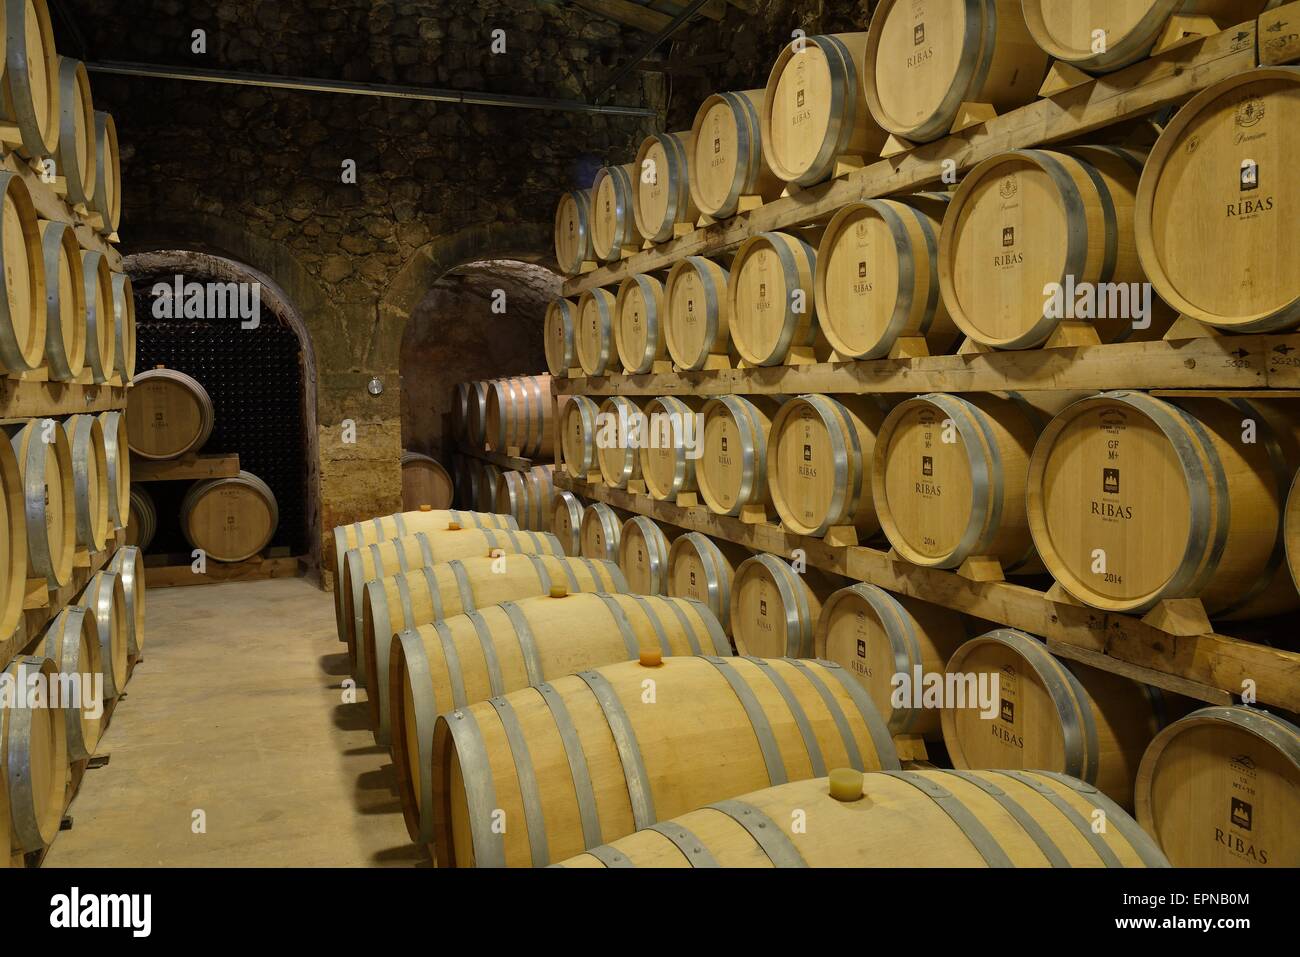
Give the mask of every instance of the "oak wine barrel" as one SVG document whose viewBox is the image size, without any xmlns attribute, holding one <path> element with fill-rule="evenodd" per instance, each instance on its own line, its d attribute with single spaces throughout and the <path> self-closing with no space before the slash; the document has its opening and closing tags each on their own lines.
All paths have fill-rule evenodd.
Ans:
<svg viewBox="0 0 1300 957">
<path fill-rule="evenodd" d="M 1284 534 L 1286 554 L 1293 583 L 1300 589 L 1300 472 L 1297 472 L 1296 477 L 1293 481 L 1288 494 L 1284 522 Z"/>
<path fill-rule="evenodd" d="M 28 576 L 46 578 L 51 587 L 66 585 L 71 578 L 76 545 L 77 517 L 72 452 L 66 433 L 54 419 L 31 419 L 25 427 L 11 427 L 11 441 L 21 477 L 25 503 Z"/>
<path fill-rule="evenodd" d="M 549 375 L 534 375 L 495 380 L 488 386 L 485 413 L 485 431 L 486 449 L 505 453 L 517 448 L 518 455 L 528 458 L 542 458 L 551 455 L 554 415 L 552 402 L 551 379 Z"/>
<path fill-rule="evenodd" d="M 1261 333 L 1290 329 L 1300 323 L 1300 245 L 1295 242 L 1288 212 L 1300 201 L 1300 186 L 1294 176 L 1280 174 L 1292 168 L 1300 145 L 1300 68 L 1281 67 L 1250 70 L 1210 87 L 1188 101 L 1170 121 L 1150 154 L 1136 197 L 1135 228 L 1142 265 L 1160 297 L 1174 309 L 1201 322 L 1227 331 Z"/>
<path fill-rule="evenodd" d="M 873 13 L 867 48 L 867 66 L 863 74 L 864 93 L 873 117 L 883 128 L 911 142 L 928 142 L 947 135 L 958 118 L 964 103 L 991 105 L 1001 114 L 1036 100 L 1050 60 L 1034 41 L 1021 11 L 1021 0 L 882 0 Z"/>
<path fill-rule="evenodd" d="M 826 777 L 792 782 L 712 804 L 586 852 L 557 865 L 562 867 L 893 868 L 902 860 L 912 867 L 1166 867 L 1170 865 L 1149 837 L 1128 814 L 1087 783 L 1064 775 L 1042 772 L 914 770 L 867 774 L 836 768 Z M 1110 827 L 1096 834 L 1089 825 L 1100 807 Z M 793 829 L 791 820 L 817 820 L 818 827 Z"/>
<path fill-rule="evenodd" d="M 595 261 L 592 231 L 592 190 L 569 190 L 560 197 L 555 217 L 554 238 L 556 256 L 561 272 L 570 275 L 578 274 L 585 263 Z"/>
<path fill-rule="evenodd" d="M 94 620 L 104 676 L 104 701 L 116 698 L 122 693 L 129 678 L 129 624 L 123 583 L 120 574 L 103 569 L 92 577 L 77 602 Z"/>
<path fill-rule="evenodd" d="M 868 200 L 843 207 L 828 224 L 818 250 L 814 290 L 821 331 L 841 359 L 876 359 L 888 357 L 900 338 L 923 338 L 930 355 L 953 352 L 962 336 L 948 314 L 940 292 L 938 254 L 941 225 L 949 200 L 948 194 L 928 193 L 893 199 Z"/>
<path fill-rule="evenodd" d="M 788 233 L 766 232 L 751 237 L 741 245 L 731 266 L 728 290 L 731 340 L 741 359 L 754 366 L 781 365 L 791 349 L 812 349 L 824 344 L 815 315 L 814 277 L 816 270 L 816 250 L 805 241 Z M 829 352 L 823 347 L 822 358 Z"/>
<path fill-rule="evenodd" d="M 780 179 L 798 186 L 813 186 L 837 175 L 838 160 L 845 158 L 876 159 L 888 136 L 871 115 L 863 93 L 861 77 L 866 69 L 867 32 L 803 37 L 786 44 L 770 72 L 760 118 L 762 150 L 770 168 Z"/>
<path fill-rule="evenodd" d="M 96 622 L 88 608 L 69 604 L 59 613 L 44 632 L 41 651 L 67 683 L 59 688 L 69 690 L 69 696 L 60 701 L 65 727 L 65 735 L 69 761 L 84 760 L 93 754 L 100 739 L 103 720 L 103 691 L 105 680 Z"/>
<path fill-rule="evenodd" d="M 139 547 L 125 546 L 118 548 L 108 566 L 108 570 L 118 575 L 123 587 L 126 614 L 128 651 L 132 655 L 140 655 L 145 641 L 146 575 L 142 551 Z"/>
<path fill-rule="evenodd" d="M 593 250 L 597 258 L 605 263 L 620 260 L 625 249 L 640 247 L 641 243 L 634 212 L 638 166 L 634 164 L 603 167 L 596 173 L 592 187 L 592 212 L 590 222 Z"/>
<path fill-rule="evenodd" d="M 128 516 L 125 525 L 125 544 L 137 547 L 143 551 L 147 551 L 156 533 L 157 527 L 157 518 L 156 509 L 152 498 L 145 485 L 134 483 L 128 486 L 129 502 Z"/>
<path fill-rule="evenodd" d="M 107 382 L 116 372 L 116 313 L 112 274 L 107 256 L 97 250 L 83 249 L 81 256 L 83 285 L 86 307 L 86 342 L 85 365 L 91 372 L 94 383 Z"/>
<path fill-rule="evenodd" d="M 536 465 L 527 472 L 505 471 L 497 489 L 495 511 L 513 516 L 521 529 L 547 532 L 551 531 L 551 511 L 554 494 L 553 477 L 553 465 Z"/>
<path fill-rule="evenodd" d="M 113 293 L 114 314 L 114 367 L 124 383 L 133 381 L 136 368 L 136 317 L 133 287 L 129 276 L 124 273 L 113 272 L 111 277 Z"/>
<path fill-rule="evenodd" d="M 564 468 L 569 476 L 584 481 L 599 468 L 596 441 L 599 407 L 588 397 L 575 394 L 560 412 L 560 440 Z"/>
<path fill-rule="evenodd" d="M 1138 767 L 1135 789 L 1136 817 L 1176 867 L 1300 867 L 1300 834 L 1294 824 L 1300 814 L 1300 728 L 1283 718 L 1255 708 L 1235 705 L 1202 708 L 1165 727 L 1151 742 Z"/>
<path fill-rule="evenodd" d="M 628 374 L 642 374 L 652 372 L 656 362 L 666 361 L 667 357 L 665 289 L 662 282 L 653 276 L 639 274 L 626 278 L 620 286 L 615 300 L 613 325 L 616 351 L 624 372 Z"/>
<path fill-rule="evenodd" d="M 1043 345 L 1064 320 L 1089 323 L 1103 342 L 1157 339 L 1172 321 L 1173 314 L 1151 294 L 1134 245 L 1128 239 L 1134 232 L 1134 205 L 1144 157 L 1141 152 L 1115 147 L 1077 147 L 1066 151 L 1016 150 L 996 155 L 977 165 L 962 182 L 949 205 L 940 239 L 939 265 L 942 294 L 953 321 L 974 341 L 992 348 L 1021 349 Z"/>
<path fill-rule="evenodd" d="M 622 525 L 629 516 L 621 510 L 617 510 L 604 503 L 594 502 L 584 508 L 579 528 L 579 536 L 582 557 L 617 562 L 619 554 L 619 543 Z"/>
<path fill-rule="evenodd" d="M 771 501 L 767 479 L 767 457 L 768 439 L 772 420 L 787 397 L 754 395 L 750 396 L 724 395 L 711 398 L 702 408 L 703 422 L 702 454 L 696 466 L 696 478 L 702 497 L 711 511 L 720 515 L 739 516 L 745 507 L 766 507 Z"/>
<path fill-rule="evenodd" d="M 136 375 L 126 415 L 130 451 L 143 458 L 157 460 L 176 458 L 188 452 L 201 450 L 210 437 L 214 422 L 212 401 L 203 386 L 194 378 L 177 370 L 158 367 Z"/>
<path fill-rule="evenodd" d="M 456 439 L 467 439 L 467 429 L 471 384 L 467 382 L 456 383 L 451 412 L 453 433 Z"/>
<path fill-rule="evenodd" d="M 547 307 L 544 323 L 544 348 L 548 371 L 554 378 L 568 378 L 572 369 L 578 368 L 575 334 L 577 307 L 570 299 L 554 299 Z M 468 413 L 468 395 L 465 396 L 465 408 Z"/>
<path fill-rule="evenodd" d="M 820 536 L 834 526 L 853 526 L 869 535 L 878 530 L 869 472 L 876 439 L 884 419 L 884 410 L 874 397 L 842 395 L 836 399 L 818 395 L 807 395 L 787 400 L 773 421 L 769 435 L 767 476 L 773 502 L 785 527 L 797 534 Z"/>
<path fill-rule="evenodd" d="M 669 549 L 667 567 L 667 594 L 671 597 L 687 598 L 702 602 L 718 619 L 727 635 L 731 633 L 730 597 L 735 570 L 752 555 L 748 549 L 730 542 L 712 539 L 698 532 L 688 532 L 675 539 Z"/>
<path fill-rule="evenodd" d="M 668 582 L 668 557 L 671 539 L 680 535 L 682 530 L 667 526 L 663 526 L 644 516 L 636 515 L 627 519 L 621 530 L 618 545 L 618 565 L 626 578 L 631 592 L 641 595 L 666 595 Z"/>
<path fill-rule="evenodd" d="M 616 563 L 546 555 L 511 555 L 498 558 L 474 557 L 419 568 L 366 583 L 362 601 L 362 626 L 353 653 L 356 677 L 366 686 L 372 724 L 378 743 L 387 744 L 390 739 L 390 653 L 394 635 L 471 612 L 486 611 L 499 604 L 551 594 L 554 588 L 574 595 L 585 592 L 622 593 L 630 590 Z"/>
<path fill-rule="evenodd" d="M 26 594 L 26 585 L 29 574 L 28 559 L 25 483 L 14 448 L 10 443 L 0 442 L 0 554 L 0 631 L 7 635 L 13 633 L 22 617 Z"/>
<path fill-rule="evenodd" d="M 5 11 L 6 43 L 5 55 L 0 60 L 3 65 L 3 95 L 0 99 L 0 122 L 17 127 L 20 140 L 15 149 L 28 160 L 37 160 L 56 155 L 60 144 L 60 60 L 46 0 L 8 0 Z"/>
<path fill-rule="evenodd" d="M 63 815 L 69 760 L 63 708 L 52 706 L 50 701 L 28 700 L 29 681 L 42 681 L 47 688 L 56 679 L 57 668 L 49 658 L 20 656 L 14 658 L 5 669 L 6 680 L 12 682 L 16 699 L 14 705 L 0 709 L 0 742 L 3 746 L 3 767 L 10 817 L 9 824 L 12 851 L 23 853 L 39 851 L 50 844 L 58 832 Z"/>
<path fill-rule="evenodd" d="M 470 473 L 474 508 L 481 512 L 492 512 L 495 508 L 497 490 L 502 480 L 503 470 L 495 464 L 472 458 L 465 464 Z"/>
<path fill-rule="evenodd" d="M 486 431 L 487 397 L 491 381 L 476 381 L 471 383 L 471 388 L 468 398 L 465 438 L 474 449 L 486 449 Z"/>
<path fill-rule="evenodd" d="M 815 630 L 823 604 L 839 586 L 816 569 L 795 570 L 789 562 L 769 553 L 758 553 L 737 566 L 732 583 L 730 598 L 730 632 L 740 654 L 764 658 L 812 658 L 814 653 Z"/>
<path fill-rule="evenodd" d="M 8 171 L 0 171 L 0 224 L 0 254 L 4 258 L 5 286 L 0 297 L 0 369 L 7 373 L 19 373 L 34 370 L 41 365 L 46 346 L 48 309 L 42 233 L 29 190 L 19 175 Z"/>
<path fill-rule="evenodd" d="M 604 484 L 614 488 L 627 489 L 629 482 L 641 480 L 641 467 L 638 449 L 633 443 L 645 431 L 645 418 L 639 403 L 618 395 L 606 398 L 599 407 L 601 422 L 613 425 L 597 428 L 596 461 Z M 610 433 L 610 427 L 616 428 L 616 432 Z"/>
<path fill-rule="evenodd" d="M 575 672 L 617 662 L 675 654 L 731 655 L 724 634 L 709 612 L 697 603 L 654 596 L 563 593 L 562 589 L 553 596 L 528 598 L 405 632 L 394 639 L 390 703 L 394 761 L 404 813 L 412 840 L 427 844 L 434 840 L 439 790 L 435 785 L 440 754 L 433 749 L 437 716 L 452 709 L 463 710 L 491 698 L 508 721 L 512 705 L 499 696 L 541 686 L 540 697 L 549 695 L 548 679 L 559 683 Z M 528 813 L 529 833 L 540 822 L 531 806 Z M 575 707 L 572 717 L 583 721 L 584 713 Z M 581 748 L 578 737 L 569 736 L 569 744 Z M 564 762 L 561 772 L 567 776 L 570 765 Z M 447 861 L 438 847 L 439 864 Z"/>
<path fill-rule="evenodd" d="M 120 226 L 122 202 L 122 182 L 119 146 L 115 122 L 112 116 L 106 112 L 95 111 L 96 145 L 96 182 L 93 209 L 98 215 L 101 221 L 97 229 L 102 235 L 110 237 L 116 234 Z"/>
<path fill-rule="evenodd" d="M 697 491 L 696 464 L 701 450 L 702 432 L 700 413 L 705 399 L 693 396 L 663 396 L 652 400 L 645 406 L 646 424 L 639 454 L 642 478 L 649 493 L 659 501 L 673 501 L 681 494 Z"/>
<path fill-rule="evenodd" d="M 41 221 L 44 272 L 46 280 L 45 364 L 51 380 L 65 382 L 73 379 L 80 374 L 85 364 L 87 321 L 84 279 L 82 274 L 81 251 L 73 227 L 62 223 Z"/>
<path fill-rule="evenodd" d="M 580 500 L 570 492 L 563 490 L 555 490 L 551 510 L 551 531 L 562 544 L 563 554 L 572 557 L 581 557 L 581 524 L 584 507 Z"/>
<path fill-rule="evenodd" d="M 208 558 L 223 562 L 240 562 L 260 554 L 273 538 L 279 523 L 279 506 L 273 491 L 261 478 L 242 469 L 237 476 L 196 482 L 184 496 L 180 508 L 182 530 L 188 542 L 205 553 Z"/>
<path fill-rule="evenodd" d="M 66 199 L 69 205 L 90 207 L 94 201 L 96 181 L 96 139 L 95 112 L 88 73 L 83 62 L 69 57 L 60 57 L 58 70 L 59 84 L 59 134 L 57 160 L 59 174 L 66 180 Z"/>
<path fill-rule="evenodd" d="M 63 423 L 70 449 L 72 464 L 72 490 L 75 507 L 76 543 L 94 552 L 103 551 L 110 525 L 109 500 L 112 491 L 109 485 L 106 444 L 100 420 L 91 414 L 69 416 Z"/>
<path fill-rule="evenodd" d="M 1025 479 L 1034 445 L 1047 420 L 1019 396 L 973 393 L 962 396 L 935 393 L 906 400 L 888 413 L 877 435 L 871 463 L 872 494 L 881 527 L 896 552 L 912 564 L 941 568 L 957 568 L 970 557 L 997 558 L 1005 572 L 1041 573 L 1029 528 L 1025 500 Z"/>
<path fill-rule="evenodd" d="M 739 213 L 742 197 L 756 198 L 765 204 L 782 196 L 784 184 L 771 170 L 763 154 L 760 116 L 766 91 L 760 90 L 714 93 L 706 98 L 697 111 L 692 128 L 692 152 L 689 158 L 689 182 L 692 200 L 701 213 L 716 220 L 727 219 Z"/>
<path fill-rule="evenodd" d="M 1108 392 L 1073 403 L 1049 423 L 1034 449 L 1029 465 L 1027 499 L 1030 528 L 1038 551 L 1049 572 L 1077 601 L 1109 611 L 1141 613 L 1164 599 L 1199 598 L 1212 617 L 1233 620 L 1282 614 L 1300 608 L 1300 598 L 1289 579 L 1284 556 L 1283 517 L 1287 492 L 1300 461 L 1300 417 L 1282 400 L 1179 399 L 1176 404 L 1136 392 Z"/>
<path fill-rule="evenodd" d="M 690 131 L 674 133 L 654 133 L 644 139 L 637 153 L 633 208 L 635 224 L 640 235 L 649 242 L 660 243 L 673 239 L 678 224 L 694 227 L 699 215 L 690 191 L 689 158 L 694 149 L 694 137 Z"/>
<path fill-rule="evenodd" d="M 126 414 L 119 411 L 108 411 L 98 415 L 104 437 L 109 491 L 109 513 L 114 528 L 125 528 L 129 520 L 131 487 L 130 476 L 129 440 Z"/>
<path fill-rule="evenodd" d="M 403 506 L 406 511 L 416 510 L 421 504 L 440 510 L 449 508 L 452 502 L 454 489 L 450 475 L 437 460 L 421 453 L 403 450 L 401 458 L 403 496 Z"/>
<path fill-rule="evenodd" d="M 696 371 L 704 369 L 711 363 L 729 365 L 728 355 L 731 348 L 729 290 L 729 271 L 716 262 L 702 257 L 691 256 L 677 261 L 669 272 L 665 288 L 665 334 L 666 346 L 673 361 L 681 371 Z"/>
<path fill-rule="evenodd" d="M 905 596 L 892 594 L 872 584 L 856 583 L 834 592 L 824 603 L 813 634 L 816 658 L 832 661 L 844 667 L 862 684 L 894 735 L 916 735 L 932 741 L 942 740 L 939 711 L 908 702 L 895 706 L 895 675 L 906 675 L 914 682 L 918 667 L 922 674 L 942 673 L 948 661 L 967 636 L 962 616 L 952 610 Z"/>
<path fill-rule="evenodd" d="M 881 720 L 858 685 L 840 667 L 818 662 L 658 656 L 595 668 L 439 716 L 432 736 L 432 836 L 439 866 L 542 866 L 713 802 L 793 780 L 822 776 L 833 767 L 898 770 L 897 754 Z M 491 825 L 496 806 L 512 821 L 531 824 L 500 832 Z M 649 680 L 657 705 L 644 705 Z M 729 760 L 717 760 L 723 748 Z"/>
<path fill-rule="evenodd" d="M 1139 762 L 1147 746 L 1184 700 L 1118 675 L 1055 658 L 1041 641 L 1012 629 L 998 629 L 964 643 L 948 661 L 947 677 L 965 691 L 955 700 L 946 693 L 941 715 L 943 739 L 953 765 L 959 769 L 1043 769 L 1075 776 L 1096 787 L 1127 810 L 1133 807 L 1133 784 Z M 919 701 L 923 691 L 912 683 L 912 695 Z M 985 705 L 997 711 L 994 717 L 983 711 Z"/>
<path fill-rule="evenodd" d="M 615 295 L 602 288 L 595 288 L 583 293 L 578 302 L 575 336 L 578 365 L 587 376 L 604 376 L 616 371 L 617 356 L 614 338 L 614 315 L 616 304 Z"/>
</svg>

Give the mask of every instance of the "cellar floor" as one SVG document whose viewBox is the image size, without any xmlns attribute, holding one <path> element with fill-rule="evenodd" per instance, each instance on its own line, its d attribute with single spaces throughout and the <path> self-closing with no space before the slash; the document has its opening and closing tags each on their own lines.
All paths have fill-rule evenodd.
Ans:
<svg viewBox="0 0 1300 957">
<path fill-rule="evenodd" d="M 98 750 L 112 755 L 109 765 L 89 771 L 70 811 L 75 826 L 56 837 L 45 867 L 128 866 L 416 866 L 424 859 L 409 841 L 394 790 L 392 765 L 386 751 L 376 746 L 365 718 L 364 690 L 357 693 L 361 703 L 344 704 L 341 683 L 348 673 L 345 647 L 337 641 L 331 597 L 304 578 L 158 589 L 148 592 L 145 654 Z M 196 834 L 200 810 L 206 831 Z"/>
</svg>

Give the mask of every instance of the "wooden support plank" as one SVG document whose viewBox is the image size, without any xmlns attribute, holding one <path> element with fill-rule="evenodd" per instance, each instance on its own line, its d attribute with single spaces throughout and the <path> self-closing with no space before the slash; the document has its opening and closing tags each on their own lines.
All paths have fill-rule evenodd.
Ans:
<svg viewBox="0 0 1300 957">
<path fill-rule="evenodd" d="M 1025 631 L 1074 652 L 1069 656 L 1129 677 L 1140 673 L 1151 684 L 1219 704 L 1244 691 L 1244 682 L 1252 681 L 1259 702 L 1293 711 L 1300 707 L 1300 654 L 1216 634 L 1182 636 L 1165 633 L 1139 618 L 1054 602 L 1043 591 L 1003 581 L 975 581 L 948 571 L 911 565 L 876 547 L 829 545 L 823 540 L 788 534 L 773 524 L 748 524 L 709 512 L 705 507 L 685 508 L 600 485 L 573 482 L 567 475 L 556 474 L 554 486 L 670 524 L 789 558 L 798 550 L 810 566 Z"/>
<path fill-rule="evenodd" d="M 1217 82 L 1256 67 L 1256 23 L 1252 21 L 1110 74 L 1104 75 L 932 143 L 920 145 L 899 156 L 876 162 L 833 181 L 768 204 L 746 215 L 704 228 L 564 283 L 564 296 L 573 298 L 590 289 L 617 284 L 630 275 L 664 269 L 688 255 L 706 256 L 730 250 L 754 234 L 825 220 L 847 203 L 920 188 L 938 181 L 948 169 L 966 170 L 996 153 L 1069 139 L 1177 103 Z"/>
<path fill-rule="evenodd" d="M 133 456 L 131 462 L 131 481 L 191 481 L 218 478 L 237 477 L 240 471 L 240 461 L 238 453 L 201 455 L 191 453 L 176 459 L 162 461 L 143 459 Z"/>
<path fill-rule="evenodd" d="M 1259 61 L 1263 65 L 1278 65 L 1300 62 L 1300 2 L 1293 2 L 1263 13 L 1258 22 Z"/>
<path fill-rule="evenodd" d="M 656 34 L 664 29 L 672 21 L 672 17 L 626 0 L 571 0 L 575 5 L 604 18 L 647 32 Z"/>
<path fill-rule="evenodd" d="M 300 576 L 304 559 L 292 556 L 233 563 L 208 562 L 206 573 L 195 573 L 191 565 L 147 566 L 146 575 L 149 589 L 233 582 L 257 581 Z"/>
<path fill-rule="evenodd" d="M 459 453 L 491 463 L 502 469 L 525 472 L 531 470 L 536 463 L 529 459 L 518 456 L 504 454 L 475 448 L 461 442 L 458 448 Z"/>
<path fill-rule="evenodd" d="M 108 384 L 94 385 L 40 381 L 28 379 L 0 378 L 0 424 L 20 424 L 31 418 L 102 412 L 126 407 L 127 388 Z"/>
</svg>

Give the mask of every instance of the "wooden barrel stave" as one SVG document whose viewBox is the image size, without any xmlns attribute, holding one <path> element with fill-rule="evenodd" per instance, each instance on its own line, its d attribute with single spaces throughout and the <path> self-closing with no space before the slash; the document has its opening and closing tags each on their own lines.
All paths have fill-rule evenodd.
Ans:
<svg viewBox="0 0 1300 957">
<path fill-rule="evenodd" d="M 618 564 L 629 584 L 629 590 L 640 595 L 667 595 L 670 542 L 681 534 L 681 530 L 670 526 L 663 526 L 644 516 L 636 515 L 626 520 L 620 532 L 618 547 Z"/>
<path fill-rule="evenodd" d="M 614 335 L 616 352 L 625 374 L 644 374 L 653 371 L 656 364 L 667 360 L 665 289 L 662 282 L 654 276 L 638 274 L 627 278 L 620 286 L 615 300 L 614 315 Z"/>
<path fill-rule="evenodd" d="M 736 569 L 752 555 L 748 549 L 730 542 L 712 539 L 697 532 L 688 532 L 673 541 L 668 553 L 667 594 L 671 597 L 687 598 L 702 602 L 718 619 L 727 635 L 731 635 L 731 591 Z"/>
<path fill-rule="evenodd" d="M 639 453 L 640 471 L 648 492 L 659 501 L 672 501 L 682 494 L 697 492 L 696 465 L 701 450 L 702 434 L 700 413 L 705 400 L 694 396 L 664 396 L 651 400 L 645 407 L 646 421 Z"/>
<path fill-rule="evenodd" d="M 814 281 L 816 270 L 816 252 L 812 245 L 789 233 L 765 232 L 751 237 L 741 245 L 731 266 L 728 290 L 731 340 L 741 359 L 755 366 L 781 365 L 792 350 L 814 350 L 821 359 L 830 355 L 816 319 Z"/>
<path fill-rule="evenodd" d="M 122 694 L 129 678 L 129 627 L 124 587 L 121 575 L 105 569 L 92 577 L 77 602 L 94 621 L 104 677 L 104 700 L 116 699 Z"/>
<path fill-rule="evenodd" d="M 591 226 L 592 216 L 592 190 L 570 190 L 562 195 L 556 210 L 554 237 L 556 258 L 562 272 L 568 275 L 578 275 L 584 263 L 596 260 Z"/>
<path fill-rule="evenodd" d="M 551 531 L 562 544 L 563 554 L 572 557 L 579 557 L 581 553 L 581 524 L 584 507 L 581 501 L 570 492 L 563 490 L 555 490 L 552 502 L 551 517 Z"/>
<path fill-rule="evenodd" d="M 62 609 L 44 632 L 41 650 L 64 680 L 59 689 L 74 688 L 75 699 L 61 702 L 69 761 L 79 761 L 90 757 L 96 749 L 102 731 L 104 671 L 95 618 L 86 607 L 71 605 Z"/>
<path fill-rule="evenodd" d="M 629 516 L 621 510 L 615 509 L 601 502 L 588 504 L 583 512 L 579 530 L 582 556 L 586 558 L 617 562 L 619 554 L 619 544 L 622 526 Z"/>
<path fill-rule="evenodd" d="M 126 417 L 130 450 L 142 458 L 158 460 L 176 458 L 188 452 L 201 450 L 210 437 L 214 423 L 212 400 L 202 385 L 195 379 L 178 370 L 158 368 L 144 372 L 135 377 L 132 394 Z"/>
<path fill-rule="evenodd" d="M 766 90 L 715 93 L 706 98 L 697 111 L 692 128 L 692 150 L 689 167 L 691 196 L 695 205 L 703 214 L 716 220 L 727 219 L 739 213 L 742 199 L 770 202 L 780 197 L 785 185 L 771 170 L 762 154 L 761 116 Z"/>
<path fill-rule="evenodd" d="M 731 349 L 729 289 L 730 276 L 727 269 L 713 261 L 702 257 L 690 256 L 678 261 L 669 272 L 665 287 L 665 334 L 666 346 L 673 361 L 681 371 L 699 371 L 718 361 L 730 364 L 728 356 Z"/>
<path fill-rule="evenodd" d="M 128 653 L 136 657 L 142 653 L 145 638 L 146 576 L 142 549 L 131 546 L 118 547 L 107 569 L 117 574 L 122 582 L 126 612 Z"/>
<path fill-rule="evenodd" d="M 569 299 L 555 299 L 548 305 L 544 322 L 544 349 L 548 370 L 554 378 L 568 378 L 572 369 L 578 368 L 575 333 L 577 305 Z"/>
<path fill-rule="evenodd" d="M 44 577 L 52 587 L 65 585 L 71 578 L 76 546 L 76 503 L 71 448 L 65 431 L 52 419 L 33 419 L 11 433 L 11 441 L 22 479 L 25 508 L 27 563 L 30 575 Z"/>
<path fill-rule="evenodd" d="M 768 658 L 812 658 L 814 653 L 816 627 L 824 602 L 841 586 L 814 568 L 796 572 L 790 564 L 770 553 L 759 553 L 737 566 L 731 587 L 730 604 L 731 634 L 740 654 Z"/>
<path fill-rule="evenodd" d="M 411 511 L 424 504 L 439 510 L 447 509 L 452 503 L 454 489 L 450 475 L 436 459 L 421 453 L 403 450 L 401 460 L 404 510 Z"/>
<path fill-rule="evenodd" d="M 0 763 L 5 775 L 12 850 L 22 853 L 40 851 L 51 843 L 58 832 L 63 815 L 66 783 L 69 766 L 65 722 L 62 708 L 29 700 L 26 692 L 29 680 L 43 681 L 47 687 L 56 677 L 56 667 L 49 658 L 20 656 L 14 658 L 5 670 L 7 677 L 19 691 L 15 705 L 0 709 L 0 742 L 3 746 L 3 759 Z"/>
<path fill-rule="evenodd" d="M 72 415 L 63 421 L 63 425 L 70 447 L 73 483 L 72 490 L 75 506 L 76 542 L 94 553 L 104 549 L 110 523 L 109 500 L 112 493 L 109 483 L 106 442 L 100 421 L 94 414 Z"/>
<path fill-rule="evenodd" d="M 45 364 L 52 381 L 67 382 L 79 376 L 85 364 L 87 322 L 84 278 L 82 274 L 81 250 L 73 228 L 63 223 L 41 221 L 43 264 L 46 277 L 46 333 Z"/>
<path fill-rule="evenodd" d="M 274 536 L 279 524 L 279 507 L 274 493 L 264 481 L 246 470 L 241 470 L 236 477 L 220 478 L 196 482 L 185 495 L 180 508 L 182 530 L 190 544 L 203 551 L 208 558 L 222 562 L 240 562 L 259 554 L 267 547 Z"/>
<path fill-rule="evenodd" d="M 620 259 L 624 249 L 640 247 L 640 238 L 635 218 L 635 204 L 636 180 L 639 174 L 637 163 L 618 166 L 603 167 L 596 173 L 592 187 L 592 204 L 591 229 L 593 249 L 596 257 L 603 262 L 613 262 Z"/>
<path fill-rule="evenodd" d="M 47 336 L 47 304 L 45 258 L 40 224 L 29 190 L 19 174 L 0 170 L 0 202 L 3 206 L 3 232 L 0 236 L 6 273 L 5 294 L 0 300 L 0 369 L 8 373 L 24 373 L 40 368 L 45 351 Z"/>
<path fill-rule="evenodd" d="M 690 191 L 689 158 L 694 148 L 694 138 L 690 131 L 674 133 L 653 133 L 644 139 L 635 158 L 636 176 L 634 183 L 634 217 L 637 230 L 644 239 L 652 243 L 661 243 L 673 239 L 677 225 L 688 225 L 693 228 L 699 215 Z"/>
</svg>

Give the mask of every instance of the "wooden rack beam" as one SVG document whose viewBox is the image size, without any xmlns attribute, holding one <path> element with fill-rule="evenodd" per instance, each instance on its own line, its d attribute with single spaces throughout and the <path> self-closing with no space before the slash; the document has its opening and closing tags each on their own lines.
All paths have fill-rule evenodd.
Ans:
<svg viewBox="0 0 1300 957">
<path fill-rule="evenodd" d="M 127 400 L 127 388 L 119 385 L 89 385 L 0 378 L 0 424 L 21 424 L 32 418 L 53 417 L 125 409 Z"/>
<path fill-rule="evenodd" d="M 240 473 L 240 461 L 238 453 L 201 455 L 189 454 L 177 459 L 165 460 L 149 460 L 131 456 L 131 481 L 163 481 L 200 480 L 235 477 Z"/>
<path fill-rule="evenodd" d="M 531 459 L 475 448 L 463 443 L 458 446 L 457 451 L 461 454 L 493 464 L 500 468 L 507 470 L 526 472 L 532 469 L 536 463 Z"/>
</svg>

